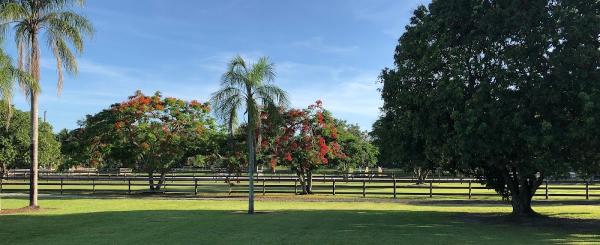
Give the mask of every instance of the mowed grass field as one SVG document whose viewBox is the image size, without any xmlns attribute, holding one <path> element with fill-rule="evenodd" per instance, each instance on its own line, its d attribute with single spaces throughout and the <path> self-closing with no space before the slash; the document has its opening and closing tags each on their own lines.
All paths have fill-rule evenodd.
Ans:
<svg viewBox="0 0 600 245">
<path fill-rule="evenodd" d="M 580 202 L 566 201 L 540 201 L 535 203 L 534 209 L 547 217 L 527 221 L 514 221 L 505 215 L 510 212 L 510 207 L 504 203 L 486 200 L 423 199 L 410 201 L 370 198 L 343 199 L 306 197 L 258 197 L 256 205 L 259 214 L 249 216 L 242 211 L 248 206 L 244 199 L 162 199 L 158 197 L 113 198 L 62 198 L 53 197 L 42 197 L 40 204 L 44 209 L 36 212 L 0 215 L 0 244 L 586 244 L 600 244 L 600 207 L 597 201 Z M 2 201 L 2 209 L 12 209 L 26 206 L 27 199 L 4 197 Z"/>
</svg>

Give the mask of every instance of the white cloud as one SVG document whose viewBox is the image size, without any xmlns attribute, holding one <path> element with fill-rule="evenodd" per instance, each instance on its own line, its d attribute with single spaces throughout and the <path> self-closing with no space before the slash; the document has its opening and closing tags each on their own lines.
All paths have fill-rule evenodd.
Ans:
<svg viewBox="0 0 600 245">
<path fill-rule="evenodd" d="M 86 59 L 80 60 L 80 73 L 77 78 L 67 77 L 62 96 L 58 97 L 52 92 L 55 86 L 55 65 L 52 60 L 42 60 L 44 76 L 46 81 L 40 101 L 40 111 L 48 109 L 50 121 L 59 129 L 64 127 L 73 128 L 77 120 L 82 119 L 85 114 L 93 114 L 113 103 L 124 100 L 138 89 L 148 94 L 159 91 L 165 96 L 172 96 L 190 100 L 195 99 L 206 101 L 210 98 L 210 94 L 218 89 L 220 76 L 225 71 L 227 62 L 238 53 L 230 52 L 223 52 L 215 55 L 186 62 L 185 67 L 172 67 L 157 69 L 148 69 L 143 71 L 139 68 L 123 66 L 116 67 Z M 363 129 L 369 129 L 379 114 L 379 108 L 382 104 L 377 84 L 378 70 L 364 70 L 356 67 L 344 65 L 331 66 L 272 60 L 276 65 L 277 78 L 276 83 L 289 93 L 292 106 L 298 108 L 304 108 L 318 99 L 322 100 L 326 108 L 331 111 L 335 117 L 344 119 L 352 123 L 358 123 Z M 252 62 L 264 55 L 260 52 L 240 52 L 242 56 Z M 27 106 L 26 101 L 21 98 L 20 103 L 23 109 Z M 170 69 L 174 69 L 185 72 L 175 73 Z"/>
<path fill-rule="evenodd" d="M 345 54 L 352 53 L 358 50 L 359 46 L 341 46 L 326 44 L 322 37 L 312 37 L 312 38 L 305 40 L 294 42 L 291 45 L 295 47 L 298 47 L 310 49 L 320 52 L 324 53 L 341 54 Z"/>
<path fill-rule="evenodd" d="M 327 66 L 313 65 L 291 62 L 282 62 L 278 67 L 279 75 L 277 81 L 278 84 L 289 93 L 291 102 L 293 107 L 303 108 L 313 103 L 318 99 L 322 100 L 326 109 L 331 110 L 335 117 L 341 118 L 353 123 L 358 123 L 363 129 L 370 129 L 373 122 L 377 119 L 382 102 L 380 98 L 380 94 L 378 90 L 379 86 L 377 82 L 379 71 L 372 71 L 362 70 L 355 67 L 345 66 Z"/>
</svg>

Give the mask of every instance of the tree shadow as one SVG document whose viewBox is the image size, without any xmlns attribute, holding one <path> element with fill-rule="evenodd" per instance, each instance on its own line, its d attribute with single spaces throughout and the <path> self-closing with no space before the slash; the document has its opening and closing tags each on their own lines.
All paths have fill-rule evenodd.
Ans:
<svg viewBox="0 0 600 245">
<path fill-rule="evenodd" d="M 459 206 L 468 205 L 510 205 L 509 201 L 495 200 L 483 200 L 473 199 L 469 200 L 467 199 L 445 200 L 437 200 L 417 200 L 409 201 L 409 203 L 417 205 L 461 205 Z M 600 205 L 600 200 L 533 200 L 532 206 L 551 206 L 574 205 Z"/>
<path fill-rule="evenodd" d="M 131 243 L 172 244 L 315 244 L 383 244 L 387 243 L 396 244 L 468 244 L 511 244 L 516 243 L 525 244 L 579 242 L 600 242 L 600 221 L 576 221 L 560 218 L 552 218 L 540 223 L 511 223 L 498 214 L 490 215 L 476 215 L 444 212 L 400 211 L 346 210 L 279 210 L 257 215 L 243 215 L 238 212 L 230 210 L 135 210 L 64 214 L 57 212 L 0 216 L 0 236 L 5 244 L 127 244 Z M 563 223 L 563 226 L 553 226 L 554 222 Z M 574 224 L 570 229 L 563 229 Z"/>
</svg>

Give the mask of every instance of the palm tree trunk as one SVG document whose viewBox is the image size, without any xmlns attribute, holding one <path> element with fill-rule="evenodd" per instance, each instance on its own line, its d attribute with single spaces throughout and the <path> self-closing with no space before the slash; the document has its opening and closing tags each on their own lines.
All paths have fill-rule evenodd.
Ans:
<svg viewBox="0 0 600 245">
<path fill-rule="evenodd" d="M 29 207 L 33 208 L 38 207 L 38 97 L 36 93 L 32 91 L 31 98 L 31 139 L 30 158 L 31 162 L 30 175 L 30 202 Z"/>
<path fill-rule="evenodd" d="M 31 110 L 30 114 L 31 118 L 31 130 L 30 134 L 31 138 L 30 161 L 31 159 L 30 180 L 30 202 L 29 207 L 34 208 L 38 208 L 38 122 L 38 91 L 30 87 Z M 40 77 L 39 62 L 39 52 L 37 34 L 33 33 L 31 37 L 31 51 L 30 70 L 34 80 L 39 82 Z"/>
<path fill-rule="evenodd" d="M 253 145 L 254 143 L 254 136 L 252 112 L 248 112 L 248 124 L 247 128 L 248 130 L 247 135 L 248 157 L 248 167 L 249 195 L 249 199 L 248 214 L 253 214 L 254 212 L 254 174 L 254 151 L 255 149 Z"/>
</svg>

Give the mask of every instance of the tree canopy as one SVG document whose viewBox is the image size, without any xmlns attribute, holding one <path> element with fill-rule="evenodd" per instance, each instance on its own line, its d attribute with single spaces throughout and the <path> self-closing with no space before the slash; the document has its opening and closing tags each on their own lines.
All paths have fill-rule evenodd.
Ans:
<svg viewBox="0 0 600 245">
<path fill-rule="evenodd" d="M 201 103 L 195 100 L 188 102 L 178 99 L 169 97 L 165 98 L 158 92 L 151 96 L 147 96 L 139 91 L 126 101 L 116 104 L 94 115 L 87 116 L 85 120 L 81 122 L 81 128 L 72 132 L 72 140 L 68 136 L 65 141 L 73 150 L 72 159 L 84 162 L 89 166 L 111 168 L 127 167 L 150 173 L 150 190 L 159 190 L 164 181 L 165 173 L 172 168 L 185 165 L 190 157 L 201 155 L 207 156 L 215 153 L 218 149 L 213 144 L 213 137 L 219 133 L 214 119 L 209 115 L 210 107 L 208 103 Z M 154 174 L 161 174 L 159 182 L 155 185 L 152 180 Z"/>
<path fill-rule="evenodd" d="M 11 113 L 9 114 L 8 108 L 4 107 L 0 107 L 0 125 L 4 125 L 0 129 L 0 173 L 6 169 L 23 168 L 28 168 L 30 165 L 30 153 L 29 149 L 30 145 L 29 129 L 30 119 L 28 113 L 11 107 Z M 49 123 L 43 122 L 40 125 L 40 159 L 41 167 L 50 169 L 59 167 L 62 163 L 61 150 L 61 145 L 53 133 L 52 127 Z M 10 114 L 10 123 L 7 128 L 5 125 Z"/>
<path fill-rule="evenodd" d="M 514 215 L 532 215 L 531 198 L 547 176 L 559 176 L 567 171 L 578 170 L 588 176 L 598 173 L 600 150 L 596 125 L 600 116 L 600 82 L 600 5 L 599 1 L 494 1 L 449 0 L 432 2 L 428 7 L 422 6 L 416 9 L 395 51 L 395 68 L 382 71 L 383 116 L 374 125 L 375 141 L 381 149 L 382 161 L 428 167 L 440 167 L 474 176 L 512 202 Z"/>
<path fill-rule="evenodd" d="M 302 193 L 307 194 L 312 193 L 312 174 L 314 170 L 324 165 L 328 165 L 331 160 L 346 157 L 342 150 L 338 141 L 338 132 L 333 118 L 330 113 L 323 108 L 322 102 L 319 100 L 314 104 L 305 109 L 292 109 L 282 112 L 281 118 L 275 118 L 269 121 L 269 117 L 265 114 L 263 114 L 266 135 L 272 136 L 270 138 L 264 137 L 260 143 L 260 148 L 264 155 L 266 155 L 272 168 L 278 164 L 282 164 L 290 167 L 298 175 L 300 183 L 302 187 Z"/>
</svg>

